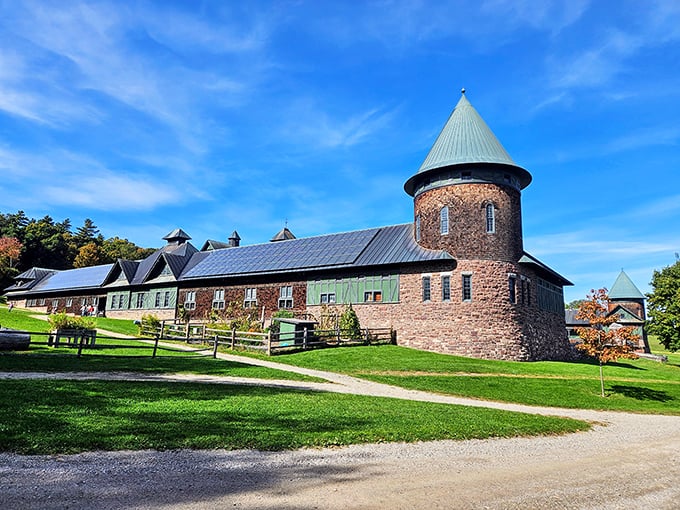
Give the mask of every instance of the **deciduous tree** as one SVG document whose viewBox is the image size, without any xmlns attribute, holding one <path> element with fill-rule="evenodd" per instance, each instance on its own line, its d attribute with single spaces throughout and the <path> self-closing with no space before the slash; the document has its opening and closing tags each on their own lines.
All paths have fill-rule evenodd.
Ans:
<svg viewBox="0 0 680 510">
<path fill-rule="evenodd" d="M 74 263 L 75 268 L 89 267 L 101 264 L 101 252 L 99 247 L 94 241 L 86 244 L 79 249 L 78 254 L 75 258 Z"/>
<path fill-rule="evenodd" d="M 601 397 L 605 396 L 604 388 L 603 365 L 610 361 L 615 361 L 620 358 L 637 358 L 634 349 L 640 336 L 634 333 L 634 328 L 625 326 L 613 327 L 619 319 L 618 314 L 609 314 L 609 299 L 606 288 L 592 291 L 581 304 L 575 319 L 588 321 L 589 326 L 575 328 L 582 342 L 576 347 L 588 355 L 597 359 L 599 363 L 601 388 Z"/>
<path fill-rule="evenodd" d="M 649 326 L 649 332 L 658 336 L 660 343 L 664 345 L 666 349 L 673 351 L 680 350 L 680 261 L 659 271 L 654 271 L 651 283 L 653 290 L 648 296 L 648 310 L 650 319 Z"/>
<path fill-rule="evenodd" d="M 14 268 L 20 256 L 22 245 L 20 241 L 13 237 L 0 237 L 0 267 Z"/>
</svg>

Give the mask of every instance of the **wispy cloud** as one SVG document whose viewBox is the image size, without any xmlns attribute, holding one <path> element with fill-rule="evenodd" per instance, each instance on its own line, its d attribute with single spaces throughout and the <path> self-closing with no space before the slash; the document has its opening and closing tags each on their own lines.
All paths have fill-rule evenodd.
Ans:
<svg viewBox="0 0 680 510">
<path fill-rule="evenodd" d="M 334 116 L 318 107 L 315 101 L 310 99 L 303 99 L 295 102 L 288 110 L 286 114 L 287 121 L 282 130 L 282 137 L 313 148 L 329 148 L 350 147 L 363 142 L 391 124 L 398 113 L 398 108 L 389 109 L 373 108 L 366 111 L 350 114 L 342 119 L 338 113 Z"/>
<path fill-rule="evenodd" d="M 520 36 L 524 30 L 530 29 L 555 33 L 577 21 L 589 4 L 589 0 L 546 0 L 540 1 L 524 0 L 487 0 L 477 4 L 458 2 L 431 2 L 419 0 L 383 0 L 363 3 L 358 9 L 356 4 L 339 4 L 330 9 L 324 6 L 324 12 L 315 20 L 315 26 L 345 46 L 368 41 L 379 41 L 387 48 L 401 52 L 411 48 L 422 48 L 423 43 L 449 38 L 460 39 L 482 48 L 494 48 L 503 45 L 514 36 Z"/>
<path fill-rule="evenodd" d="M 29 203 L 44 209 L 56 208 L 65 205 L 105 211 L 128 210 L 149 210 L 159 206 L 178 202 L 191 197 L 191 187 L 184 186 L 181 190 L 171 184 L 162 176 L 153 176 L 138 172 L 120 172 L 86 156 L 61 150 L 55 150 L 45 154 L 38 155 L 19 152 L 0 148 L 0 168 L 3 174 L 5 184 L 10 183 L 12 191 L 7 198 L 8 206 L 16 208 L 25 208 Z M 36 178 L 41 182 L 42 186 L 34 186 Z"/>
<path fill-rule="evenodd" d="M 531 237 L 527 238 L 525 244 L 532 254 L 539 256 L 576 255 L 593 259 L 631 257 L 649 254 L 669 253 L 677 249 L 677 245 L 671 240 L 656 241 L 644 240 L 623 240 L 613 239 L 609 237 L 612 233 L 608 228 L 601 231 L 586 230 Z"/>
<path fill-rule="evenodd" d="M 587 89 L 602 89 L 602 96 L 615 101 L 630 96 L 630 92 L 620 92 L 611 89 L 612 84 L 621 77 L 631 73 L 635 65 L 634 60 L 644 51 L 661 47 L 680 38 L 680 9 L 677 2 L 661 1 L 648 2 L 629 6 L 635 11 L 627 25 L 616 26 L 617 18 L 605 18 L 590 32 L 589 37 L 579 38 L 579 43 L 569 45 L 570 51 L 560 50 L 545 57 L 548 80 L 553 89 L 562 90 Z M 568 99 L 568 95 L 561 95 L 564 100 Z"/>
</svg>

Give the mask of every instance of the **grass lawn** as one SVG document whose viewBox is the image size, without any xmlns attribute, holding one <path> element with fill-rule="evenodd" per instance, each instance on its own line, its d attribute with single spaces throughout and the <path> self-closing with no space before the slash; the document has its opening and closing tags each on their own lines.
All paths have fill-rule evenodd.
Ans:
<svg viewBox="0 0 680 510">
<path fill-rule="evenodd" d="M 484 399 L 546 406 L 671 414 L 680 414 L 680 354 L 667 353 L 670 360 L 666 363 L 640 359 L 607 364 L 604 368 L 606 398 L 600 397 L 598 364 L 589 362 L 511 362 L 480 360 L 413 350 L 396 346 L 375 346 L 319 350 L 278 356 L 274 360 L 301 366 L 344 373 L 367 379 L 412 389 Z"/>
<path fill-rule="evenodd" d="M 269 379 L 279 379 L 309 381 L 322 381 L 320 379 L 284 371 L 201 356 L 178 349 L 158 349 L 158 358 L 151 358 L 153 346 L 139 341 L 114 338 L 98 337 L 96 344 L 97 349 L 84 349 L 81 358 L 76 357 L 76 349 L 67 347 L 49 347 L 45 345 L 32 345 L 28 351 L 6 352 L 0 351 L 0 371 L 29 371 L 52 372 L 79 371 L 122 371 L 148 373 L 188 373 Z M 49 332 L 48 322 L 33 317 L 34 313 L 18 309 L 8 312 L 5 307 L 0 307 L 0 324 L 6 327 L 34 332 Z M 119 332 L 133 322 L 119 320 L 98 318 L 97 321 L 107 321 L 107 330 L 111 323 Z M 47 336 L 34 336 L 33 341 L 46 342 Z"/>
<path fill-rule="evenodd" d="M 210 448 L 279 450 L 309 446 L 313 447 L 373 442 L 412 441 L 446 439 L 463 439 L 563 433 L 588 429 L 587 423 L 575 420 L 448 405 L 349 395 L 255 387 L 185 384 L 82 381 L 4 380 L 0 382 L 0 450 L 28 454 L 72 453 L 91 450 Z"/>
</svg>

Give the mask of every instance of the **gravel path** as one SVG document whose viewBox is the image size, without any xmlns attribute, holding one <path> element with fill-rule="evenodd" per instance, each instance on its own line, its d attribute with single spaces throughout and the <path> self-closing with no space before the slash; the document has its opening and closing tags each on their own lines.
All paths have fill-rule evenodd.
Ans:
<svg viewBox="0 0 680 510">
<path fill-rule="evenodd" d="M 259 384 L 415 399 L 572 417 L 598 422 L 591 431 L 563 436 L 482 440 L 364 445 L 330 449 L 306 449 L 288 452 L 231 451 L 97 452 L 65 456 L 27 456 L 0 454 L 0 509 L 197 509 L 232 508 L 255 509 L 433 508 L 478 509 L 679 509 L 680 501 L 680 417 L 545 408 L 471 400 L 402 389 L 345 376 L 287 366 L 268 361 L 220 355 L 225 358 L 299 372 L 326 378 L 330 383 L 258 380 L 208 376 L 70 373 L 66 374 L 0 373 L 0 377 L 63 377 L 82 379 L 103 377 L 141 380 L 192 381 L 215 384 Z"/>
</svg>

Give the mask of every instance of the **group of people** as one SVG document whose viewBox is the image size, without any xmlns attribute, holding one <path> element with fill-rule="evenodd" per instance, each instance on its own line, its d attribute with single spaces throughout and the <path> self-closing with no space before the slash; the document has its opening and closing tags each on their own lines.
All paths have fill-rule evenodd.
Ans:
<svg viewBox="0 0 680 510">
<path fill-rule="evenodd" d="M 86 306 L 87 305 L 82 305 L 80 311 L 80 315 L 83 316 L 97 316 L 97 308 L 92 305 Z"/>
</svg>

